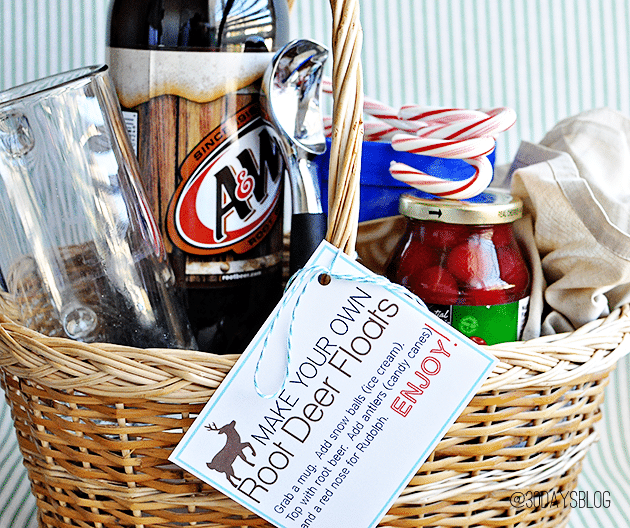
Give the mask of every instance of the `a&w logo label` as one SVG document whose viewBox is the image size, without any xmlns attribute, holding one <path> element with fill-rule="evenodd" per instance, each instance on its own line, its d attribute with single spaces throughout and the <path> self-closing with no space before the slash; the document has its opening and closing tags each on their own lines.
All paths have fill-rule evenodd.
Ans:
<svg viewBox="0 0 630 528">
<path fill-rule="evenodd" d="M 189 253 L 203 255 L 222 253 L 229 250 L 244 253 L 258 244 L 270 230 L 279 215 L 281 187 L 284 163 L 279 146 L 264 124 L 256 103 L 240 110 L 230 123 L 237 123 L 237 131 L 226 122 L 207 135 L 185 159 L 180 169 L 182 180 L 170 203 L 167 218 L 168 235 L 176 246 Z"/>
</svg>

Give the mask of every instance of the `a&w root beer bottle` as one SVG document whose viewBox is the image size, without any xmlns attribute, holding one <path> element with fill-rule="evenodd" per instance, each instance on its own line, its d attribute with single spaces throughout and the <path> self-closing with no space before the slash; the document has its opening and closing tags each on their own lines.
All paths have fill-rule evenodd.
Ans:
<svg viewBox="0 0 630 528">
<path fill-rule="evenodd" d="M 241 353 L 281 296 L 282 266 L 282 184 L 284 168 L 280 149 L 264 127 L 259 108 L 260 79 L 274 52 L 289 40 L 287 0 L 114 0 L 110 8 L 108 62 L 142 171 L 145 188 L 164 237 L 180 285 L 186 288 L 189 316 L 202 350 L 218 353 Z"/>
</svg>

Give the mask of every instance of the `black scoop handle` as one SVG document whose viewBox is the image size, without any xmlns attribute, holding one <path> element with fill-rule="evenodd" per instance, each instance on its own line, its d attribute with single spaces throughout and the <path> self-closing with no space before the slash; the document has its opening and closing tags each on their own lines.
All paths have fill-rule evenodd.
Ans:
<svg viewBox="0 0 630 528">
<path fill-rule="evenodd" d="M 292 275 L 304 266 L 316 249 L 325 238 L 327 229 L 327 221 L 325 213 L 298 213 L 292 215 L 291 232 L 290 253 L 289 268 Z"/>
</svg>

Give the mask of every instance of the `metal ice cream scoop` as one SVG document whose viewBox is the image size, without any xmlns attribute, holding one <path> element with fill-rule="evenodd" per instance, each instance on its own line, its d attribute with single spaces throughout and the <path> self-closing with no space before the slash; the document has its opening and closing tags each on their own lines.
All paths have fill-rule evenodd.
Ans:
<svg viewBox="0 0 630 528">
<path fill-rule="evenodd" d="M 328 49 L 311 40 L 301 39 L 291 42 L 277 52 L 265 72 L 262 83 L 261 106 L 266 119 L 275 128 L 288 171 L 292 200 L 290 270 L 292 274 L 304 265 L 326 235 L 326 217 L 322 210 L 316 166 L 312 161 L 314 156 L 326 152 L 323 120 L 319 100 L 323 67 L 328 55 Z"/>
</svg>

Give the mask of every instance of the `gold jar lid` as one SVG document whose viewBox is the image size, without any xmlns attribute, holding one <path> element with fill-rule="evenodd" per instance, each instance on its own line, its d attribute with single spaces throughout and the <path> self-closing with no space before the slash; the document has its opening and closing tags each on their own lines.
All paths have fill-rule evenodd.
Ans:
<svg viewBox="0 0 630 528">
<path fill-rule="evenodd" d="M 522 217 L 523 211 L 523 205 L 521 199 L 499 189 L 486 189 L 485 192 L 470 200 L 451 200 L 416 196 L 411 193 L 405 193 L 400 196 L 399 205 L 399 210 L 401 214 L 411 219 L 442 222 L 446 223 L 476 225 L 510 223 Z"/>
</svg>

